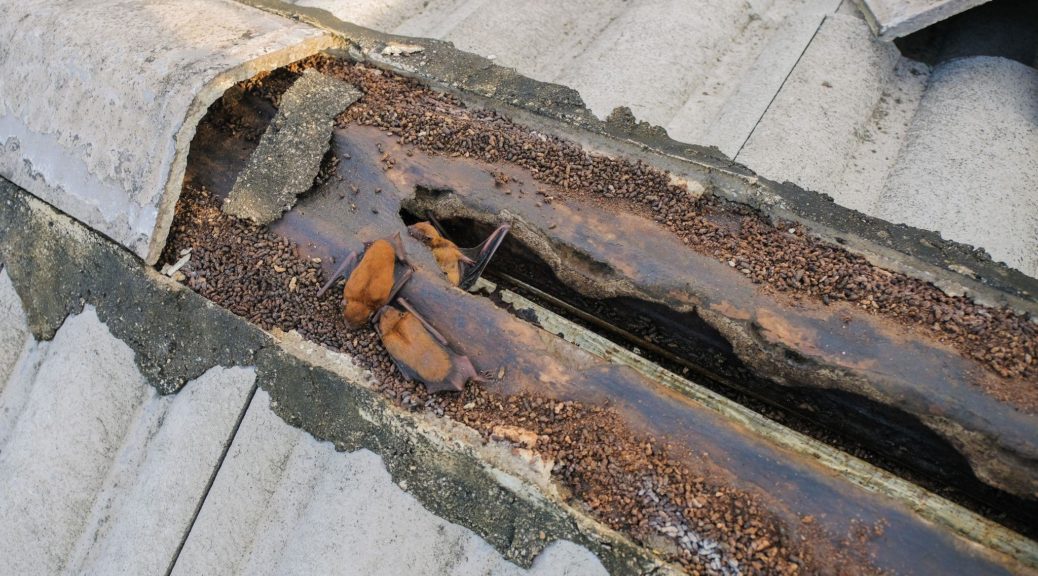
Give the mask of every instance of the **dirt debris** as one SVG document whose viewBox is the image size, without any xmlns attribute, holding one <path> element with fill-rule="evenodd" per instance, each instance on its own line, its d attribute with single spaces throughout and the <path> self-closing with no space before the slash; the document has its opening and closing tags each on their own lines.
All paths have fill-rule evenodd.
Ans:
<svg viewBox="0 0 1038 576">
<path fill-rule="evenodd" d="M 568 491 L 571 501 L 608 525 L 655 549 L 693 574 L 806 574 L 818 571 L 817 557 L 806 539 L 816 527 L 799 526 L 795 534 L 765 508 L 754 495 L 710 479 L 671 457 L 671 447 L 634 433 L 613 409 L 520 394 L 506 397 L 486 387 L 469 385 L 461 394 L 429 395 L 421 384 L 402 379 L 370 326 L 351 331 L 342 317 L 339 291 L 331 290 L 318 299 L 317 292 L 324 281 L 319 262 L 298 256 L 292 244 L 263 228 L 225 215 L 209 192 L 185 186 L 161 263 L 176 261 L 181 251 L 191 249 L 192 260 L 183 266 L 184 283 L 207 298 L 267 330 L 297 331 L 305 338 L 350 355 L 374 374 L 379 392 L 405 409 L 426 411 L 460 421 L 479 431 L 486 439 L 501 438 L 525 450 L 533 448 L 544 461 L 552 463 L 551 475 Z M 863 546 L 840 551 L 842 558 L 825 560 L 853 566 L 868 566 Z"/>
<path fill-rule="evenodd" d="M 296 70 L 313 67 L 359 86 L 366 95 L 337 119 L 341 127 L 353 122 L 382 128 L 402 140 L 430 152 L 481 159 L 488 162 L 507 161 L 530 170 L 535 179 L 552 186 L 556 198 L 580 198 L 640 214 L 659 223 L 683 240 L 690 248 L 732 265 L 765 290 L 829 302 L 843 299 L 870 313 L 877 314 L 918 330 L 937 341 L 952 344 L 963 356 L 974 359 L 1006 381 L 1038 382 L 1038 326 L 1026 315 L 1017 314 L 1007 307 L 995 308 L 974 304 L 969 298 L 949 295 L 929 283 L 874 266 L 864 258 L 813 237 L 801 224 L 769 220 L 749 207 L 726 202 L 714 196 L 693 194 L 667 173 L 645 163 L 587 153 L 576 144 L 520 126 L 494 111 L 469 109 L 451 95 L 439 93 L 412 80 L 358 64 L 317 56 L 294 66 Z M 1031 385 L 1000 385 L 997 379 L 984 379 L 988 393 L 1027 412 L 1038 412 L 1038 395 Z"/>
</svg>

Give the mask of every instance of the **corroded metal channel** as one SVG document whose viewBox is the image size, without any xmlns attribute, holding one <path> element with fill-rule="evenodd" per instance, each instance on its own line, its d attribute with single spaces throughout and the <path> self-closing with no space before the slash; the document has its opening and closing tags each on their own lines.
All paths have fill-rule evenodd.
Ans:
<svg viewBox="0 0 1038 576">
<path fill-rule="evenodd" d="M 491 264 L 490 275 L 517 290 L 601 333 L 622 346 L 635 347 L 676 373 L 689 374 L 730 399 L 747 404 L 809 435 L 866 457 L 872 463 L 924 485 L 1024 533 L 1034 536 L 1031 520 L 1038 515 L 1038 503 L 1015 497 L 985 484 L 974 476 L 967 461 L 954 447 L 910 415 L 857 394 L 834 390 L 780 386 L 755 374 L 735 356 L 730 347 L 702 321 L 658 305 L 627 299 L 587 299 L 563 285 L 544 263 L 516 257 L 514 247 Z M 667 339 L 660 340 L 658 330 L 648 333 L 630 331 L 661 326 L 679 328 L 666 333 Z M 460 235 L 472 225 L 449 222 Z"/>
<path fill-rule="evenodd" d="M 1035 416 L 1019 411 L 983 392 L 976 382 L 998 378 L 947 347 L 845 303 L 824 305 L 803 300 L 791 305 L 774 296 L 761 293 L 736 269 L 691 251 L 647 221 L 630 214 L 614 213 L 582 201 L 546 203 L 551 188 L 533 180 L 527 172 L 506 165 L 491 167 L 469 159 L 436 157 L 414 150 L 371 128 L 349 127 L 338 138 L 353 159 L 347 177 L 375 188 L 394 188 L 404 195 L 402 207 L 413 215 L 431 211 L 443 221 L 462 221 L 475 239 L 501 219 L 512 222 L 512 232 L 499 257 L 528 270 L 527 282 L 539 281 L 547 292 L 567 290 L 587 300 L 625 299 L 651 308 L 650 320 L 677 331 L 696 323 L 707 330 L 693 330 L 691 351 L 704 350 L 697 361 L 723 368 L 737 360 L 766 383 L 817 391 L 820 397 L 841 391 L 880 405 L 885 411 L 847 406 L 850 424 L 884 437 L 889 446 L 901 445 L 906 454 L 943 454 L 949 464 L 966 457 L 970 471 L 990 486 L 1031 499 L 1038 444 Z M 365 164 L 376 166 L 383 153 L 397 159 L 393 171 L 367 170 Z M 511 193 L 496 186 L 492 173 L 498 169 L 513 179 Z M 924 452 L 904 442 L 915 436 L 925 443 Z M 735 372 L 733 378 L 747 378 L 746 372 Z M 926 438 L 939 435 L 939 443 Z"/>
<path fill-rule="evenodd" d="M 845 478 L 865 489 L 908 504 L 920 515 L 983 545 L 1020 559 L 1029 565 L 1038 566 L 1038 543 L 1005 528 L 875 466 L 783 426 L 723 396 L 657 365 L 641 356 L 558 315 L 519 294 L 482 279 L 476 290 L 499 294 L 501 299 L 519 311 L 530 311 L 540 327 L 603 359 L 632 368 L 650 380 L 680 392 L 722 415 L 728 420 L 746 427 L 775 443 L 803 455 L 813 457 Z"/>
<path fill-rule="evenodd" d="M 941 391 L 942 378 L 961 379 L 962 359 L 945 349 L 908 337 L 845 306 L 836 309 L 853 317 L 853 326 L 810 306 L 794 309 L 751 288 L 737 271 L 667 240 L 652 223 L 631 215 L 619 215 L 579 201 L 549 203 L 527 171 L 508 164 L 490 165 L 471 160 L 426 154 L 375 128 L 352 125 L 334 131 L 333 150 L 341 160 L 332 178 L 307 195 L 269 230 L 295 244 L 300 257 L 319 258 L 326 274 L 335 268 L 334 260 L 372 240 L 405 230 L 401 213 L 420 214 L 429 209 L 448 222 L 470 222 L 474 231 L 504 219 L 513 223 L 514 250 L 526 250 L 550 265 L 552 273 L 588 298 L 632 298 L 698 314 L 707 341 L 715 343 L 722 361 L 737 358 L 755 372 L 771 374 L 777 382 L 817 383 L 819 391 L 852 383 L 854 393 L 865 394 L 876 377 L 902 394 L 920 394 L 898 387 L 914 379 L 951 402 L 959 391 L 972 400 L 980 393 L 963 383 Z M 790 534 L 805 536 L 819 554 L 841 550 L 857 525 L 883 525 L 860 544 L 864 557 L 876 561 L 870 568 L 939 573 L 1005 573 L 1036 561 L 1033 543 L 906 483 L 820 445 L 629 355 L 587 331 L 578 333 L 556 317 L 537 315 L 547 332 L 524 323 L 488 300 L 447 287 L 427 251 L 407 238 L 408 251 L 419 270 L 403 293 L 481 369 L 507 368 L 493 390 L 504 395 L 524 394 L 612 407 L 632 429 L 679 447 L 681 462 L 713 478 L 757 494 Z M 188 182 L 224 198 L 250 151 L 248 142 L 232 131 L 202 125 L 192 151 Z M 1028 419 L 1002 439 L 1027 445 Z M 251 110 L 242 108 L 260 128 L 271 110 Z M 895 404 L 900 398 L 880 395 L 877 401 Z M 499 185 L 501 172 L 511 181 L 506 190 Z M 628 236 L 621 243 L 613 229 L 624 229 Z M 889 366 L 877 367 L 876 357 L 890 361 Z M 803 518 L 813 518 L 811 528 L 800 524 Z M 624 359 L 619 366 L 602 358 Z"/>
</svg>

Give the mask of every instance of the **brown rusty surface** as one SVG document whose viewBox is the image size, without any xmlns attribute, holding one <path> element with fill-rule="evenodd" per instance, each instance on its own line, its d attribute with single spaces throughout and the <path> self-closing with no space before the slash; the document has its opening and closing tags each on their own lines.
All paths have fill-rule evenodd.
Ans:
<svg viewBox="0 0 1038 576">
<path fill-rule="evenodd" d="M 759 372 L 791 385 L 843 389 L 910 413 L 929 425 L 968 457 L 978 474 L 989 483 L 1026 496 L 1038 493 L 1038 418 L 996 400 L 975 383 L 998 378 L 945 346 L 912 330 L 838 301 L 827 306 L 809 300 L 790 303 L 787 296 L 767 294 L 746 280 L 739 271 L 688 249 L 656 225 L 635 215 L 613 212 L 577 201 L 547 201 L 551 187 L 535 182 L 527 170 L 507 164 L 490 165 L 470 159 L 430 155 L 397 142 L 395 138 L 372 127 L 352 126 L 335 132 L 337 149 L 352 159 L 339 165 L 344 184 L 336 193 L 314 194 L 272 228 L 307 245 L 310 254 L 325 258 L 349 251 L 341 232 L 344 222 L 356 222 L 357 238 L 375 238 L 400 227 L 400 201 L 417 211 L 423 205 L 433 208 L 441 218 L 465 217 L 491 224 L 506 220 L 513 224 L 512 235 L 552 265 L 559 277 L 585 294 L 599 297 L 628 295 L 685 310 L 695 309 L 731 342 L 740 358 Z M 798 361 L 790 361 L 784 352 L 793 351 Z M 452 191 L 438 196 L 424 191 Z"/>
<path fill-rule="evenodd" d="M 877 565 L 907 573 L 1005 573 L 1003 569 L 956 538 L 924 522 L 899 505 L 855 487 L 827 470 L 762 440 L 677 393 L 647 381 L 629 369 L 611 365 L 517 319 L 488 301 L 447 285 L 427 250 L 406 236 L 399 214 L 401 202 L 414 199 L 416 189 L 451 190 L 467 211 L 494 222 L 507 218 L 521 240 L 565 253 L 566 274 L 583 275 L 586 290 L 649 296 L 681 307 L 702 306 L 752 329 L 761 341 L 789 347 L 791 338 L 810 357 L 859 364 L 883 352 L 911 374 L 924 375 L 911 354 L 933 354 L 945 374 L 954 374 L 957 355 L 913 341 L 914 352 L 906 352 L 906 339 L 884 339 L 890 329 L 862 320 L 846 335 L 844 321 L 818 312 L 790 315 L 789 308 L 749 286 L 730 268 L 691 253 L 642 219 L 574 202 L 546 202 L 537 185 L 517 167 L 490 167 L 474 161 L 430 156 L 400 147 L 392 138 L 374 129 L 353 126 L 335 133 L 336 152 L 343 158 L 334 177 L 271 227 L 271 231 L 296 243 L 301 256 L 318 259 L 328 275 L 347 252 L 360 249 L 363 242 L 402 232 L 410 258 L 420 269 L 403 293 L 445 335 L 459 352 L 469 355 L 479 370 L 506 369 L 504 380 L 489 387 L 503 393 L 530 393 L 545 397 L 613 406 L 634 429 L 667 442 L 690 468 L 758 495 L 794 535 L 802 532 L 818 539 L 816 551 L 839 550 L 861 526 L 884 526 L 856 544 L 875 556 Z M 218 195 L 226 192 L 227 174 L 247 153 L 248 145 L 233 153 L 229 143 L 216 143 L 209 153 L 229 152 L 225 162 L 200 163 L 201 170 L 190 170 L 192 184 L 206 186 Z M 809 529 L 798 525 L 805 516 L 816 520 Z M 500 172 L 503 168 L 510 178 L 502 187 Z M 644 258 L 644 254 L 666 254 L 666 258 Z"/>
</svg>

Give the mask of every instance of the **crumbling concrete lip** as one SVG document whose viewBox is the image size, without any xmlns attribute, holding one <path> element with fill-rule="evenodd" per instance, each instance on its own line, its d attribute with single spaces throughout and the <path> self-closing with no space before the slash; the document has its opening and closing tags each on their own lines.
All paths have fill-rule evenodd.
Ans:
<svg viewBox="0 0 1038 576">
<path fill-rule="evenodd" d="M 310 189 L 318 175 L 321 162 L 327 152 L 334 118 L 362 95 L 357 89 L 341 81 L 310 70 L 303 74 L 282 97 L 278 113 L 268 127 L 250 161 L 238 176 L 223 209 L 233 215 L 263 225 L 272 223 L 295 204 L 296 197 Z"/>
<path fill-rule="evenodd" d="M 197 124 L 210 105 L 235 83 L 340 44 L 335 35 L 225 0 L 210 2 L 180 0 L 159 5 L 99 1 L 75 6 L 15 3 L 9 6 L 0 29 L 4 59 L 0 61 L 0 134 L 0 174 L 116 241 L 150 263 L 158 260 L 180 191 L 188 149 Z"/>
</svg>

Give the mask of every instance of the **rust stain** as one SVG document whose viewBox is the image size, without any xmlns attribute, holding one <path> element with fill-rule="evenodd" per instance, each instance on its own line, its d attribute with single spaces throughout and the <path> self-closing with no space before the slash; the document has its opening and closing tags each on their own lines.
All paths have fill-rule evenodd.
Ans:
<svg viewBox="0 0 1038 576">
<path fill-rule="evenodd" d="M 755 315 L 755 320 L 760 329 L 761 335 L 771 342 L 785 347 L 805 356 L 809 356 L 830 364 L 851 369 L 866 371 L 871 370 L 877 366 L 877 361 L 873 358 L 859 358 L 854 350 L 839 350 L 827 351 L 823 342 L 816 330 L 802 326 L 797 326 L 782 316 L 767 308 L 758 308 Z"/>
<path fill-rule="evenodd" d="M 723 300 L 719 302 L 710 304 L 708 308 L 732 319 L 744 321 L 750 320 L 752 318 L 752 314 L 750 311 L 739 308 L 735 306 L 726 300 Z"/>
</svg>

